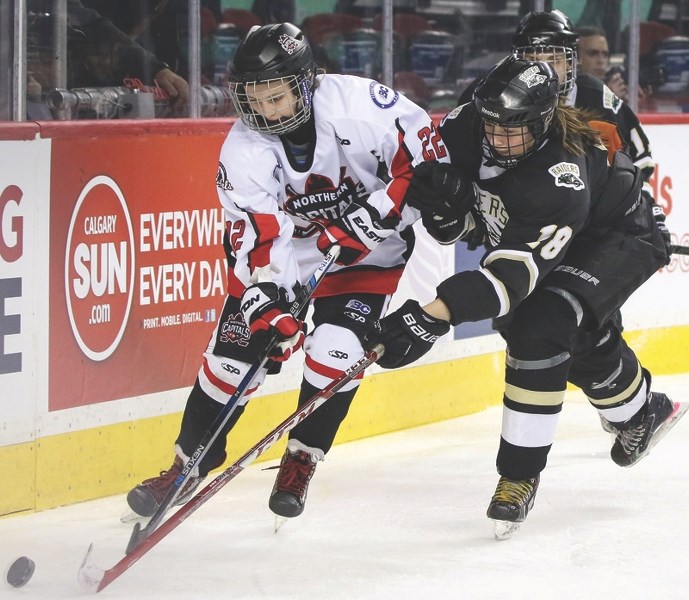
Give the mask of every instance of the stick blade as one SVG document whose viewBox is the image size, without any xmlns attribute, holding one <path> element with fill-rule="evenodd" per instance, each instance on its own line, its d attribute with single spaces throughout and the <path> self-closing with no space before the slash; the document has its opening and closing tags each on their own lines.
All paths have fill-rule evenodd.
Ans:
<svg viewBox="0 0 689 600">
<path fill-rule="evenodd" d="M 101 588 L 101 584 L 105 575 L 105 571 L 96 565 L 92 560 L 92 556 L 94 545 L 91 543 L 77 573 L 77 580 L 81 588 L 85 591 L 92 593 L 98 592 Z"/>
<path fill-rule="evenodd" d="M 134 524 L 132 533 L 130 539 L 126 548 L 125 554 L 128 555 L 144 540 L 148 537 L 147 528 L 142 529 L 142 525 L 140 521 L 139 521 Z"/>
</svg>

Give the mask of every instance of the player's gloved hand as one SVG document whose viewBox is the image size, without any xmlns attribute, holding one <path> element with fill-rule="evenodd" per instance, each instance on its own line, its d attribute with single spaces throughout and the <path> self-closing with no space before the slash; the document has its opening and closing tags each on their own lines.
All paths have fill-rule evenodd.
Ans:
<svg viewBox="0 0 689 600">
<path fill-rule="evenodd" d="M 424 213 L 433 213 L 463 217 L 473 207 L 475 200 L 475 191 L 472 182 L 466 178 L 452 165 L 435 161 L 428 161 L 421 163 L 415 167 L 409 187 L 405 195 L 406 203 Z"/>
<path fill-rule="evenodd" d="M 278 336 L 279 342 L 270 355 L 273 360 L 281 362 L 286 360 L 303 345 L 305 336 L 305 327 L 303 322 L 295 318 L 289 311 L 289 306 L 287 290 L 272 282 L 261 282 L 246 288 L 240 300 L 241 311 L 245 321 L 253 334 L 260 331 L 266 331 L 275 332 Z"/>
<path fill-rule="evenodd" d="M 460 237 L 465 228 L 465 218 L 456 215 L 422 212 L 422 223 L 425 228 L 432 237 L 441 244 L 452 244 Z"/>
<path fill-rule="evenodd" d="M 653 215 L 659 230 L 662 236 L 667 256 L 666 259 L 666 266 L 671 260 L 671 253 L 672 239 L 671 234 L 666 224 L 666 216 L 662 208 L 658 204 L 652 203 L 652 209 Z"/>
<path fill-rule="evenodd" d="M 362 343 L 366 349 L 372 349 L 376 344 L 382 343 L 385 349 L 384 354 L 377 362 L 381 367 L 390 369 L 408 365 L 417 360 L 429 351 L 436 341 L 450 330 L 450 323 L 446 321 L 437 319 L 426 313 L 415 300 L 407 300 L 400 308 L 375 323 L 366 335 Z"/>
<path fill-rule="evenodd" d="M 350 265 L 360 261 L 381 243 L 385 239 L 394 232 L 394 227 L 399 219 L 391 217 L 381 220 L 374 208 L 364 204 L 353 202 L 345 211 L 340 218 L 329 223 L 322 223 L 324 228 L 317 241 L 317 247 L 325 255 L 333 245 L 339 244 L 341 248 L 336 264 Z"/>
<path fill-rule="evenodd" d="M 466 240 L 468 250 L 472 251 L 486 244 L 487 236 L 487 231 L 484 220 L 473 210 L 474 228 L 469 235 L 462 239 Z"/>
<path fill-rule="evenodd" d="M 284 341 L 278 343 L 272 350 L 269 355 L 272 360 L 279 363 L 287 360 L 303 346 L 307 332 L 306 324 L 301 321 L 297 321 L 301 327 L 296 334 Z"/>
</svg>

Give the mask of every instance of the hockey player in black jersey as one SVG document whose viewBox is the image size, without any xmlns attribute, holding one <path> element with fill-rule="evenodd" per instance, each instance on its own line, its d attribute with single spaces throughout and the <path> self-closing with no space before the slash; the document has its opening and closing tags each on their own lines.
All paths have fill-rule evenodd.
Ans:
<svg viewBox="0 0 689 600">
<path fill-rule="evenodd" d="M 625 153 L 616 152 L 612 165 L 596 130 L 592 129 L 579 110 L 558 104 L 558 78 L 549 63 L 528 61 L 510 56 L 497 65 L 477 88 L 473 102 L 454 109 L 441 123 L 440 133 L 450 153 L 451 165 L 429 164 L 417 168 L 406 201 L 423 211 L 426 228 L 443 244 L 467 237 L 479 217 L 487 232 L 488 247 L 478 269 L 458 272 L 437 286 L 437 299 L 421 308 L 413 299 L 380 321 L 369 334 L 369 342 L 383 342 L 386 352 L 378 363 L 387 369 L 407 365 L 422 356 L 451 325 L 490 318 L 507 343 L 507 350 L 502 433 L 496 462 L 500 480 L 486 514 L 496 522 L 496 536 L 502 537 L 525 519 L 532 505 L 553 439 L 568 381 L 582 389 L 593 406 L 617 431 L 610 456 L 617 465 L 628 467 L 640 460 L 688 408 L 651 389 L 651 376 L 624 341 L 614 316 L 630 295 L 666 261 L 665 245 L 648 203 L 640 198 L 641 174 Z"/>
<path fill-rule="evenodd" d="M 591 111 L 589 118 L 595 128 L 599 130 L 602 140 L 611 153 L 623 147 L 641 171 L 644 179 L 643 192 L 645 198 L 651 205 L 667 247 L 672 243 L 670 233 L 665 224 L 666 217 L 662 208 L 655 203 L 649 179 L 654 173 L 654 162 L 652 157 L 650 143 L 637 116 L 629 105 L 616 96 L 602 81 L 590 75 L 577 73 L 579 34 L 575 31 L 569 18 L 558 9 L 545 12 L 530 12 L 521 19 L 513 37 L 513 53 L 520 58 L 549 62 L 557 72 L 560 84 L 560 101 L 568 106 L 574 106 Z M 459 104 L 470 102 L 479 78 L 460 95 Z"/>
</svg>

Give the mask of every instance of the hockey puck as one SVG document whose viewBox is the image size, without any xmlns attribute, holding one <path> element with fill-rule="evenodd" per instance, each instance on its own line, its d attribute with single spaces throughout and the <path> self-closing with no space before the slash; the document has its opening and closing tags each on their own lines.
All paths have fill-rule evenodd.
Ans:
<svg viewBox="0 0 689 600">
<path fill-rule="evenodd" d="M 34 573 L 35 567 L 34 561 L 25 556 L 21 556 L 12 563 L 7 572 L 6 578 L 8 583 L 13 587 L 20 588 L 30 581 Z"/>
</svg>

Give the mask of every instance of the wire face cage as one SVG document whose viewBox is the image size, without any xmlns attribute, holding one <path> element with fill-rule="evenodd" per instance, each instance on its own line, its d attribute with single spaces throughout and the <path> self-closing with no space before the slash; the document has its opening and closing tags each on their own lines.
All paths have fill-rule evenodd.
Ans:
<svg viewBox="0 0 689 600">
<path fill-rule="evenodd" d="M 264 81 L 242 82 L 230 82 L 230 93 L 234 103 L 236 111 L 244 124 L 252 130 L 274 134 L 284 134 L 294 130 L 308 121 L 311 114 L 311 94 L 308 78 L 302 75 L 293 75 Z"/>
</svg>

